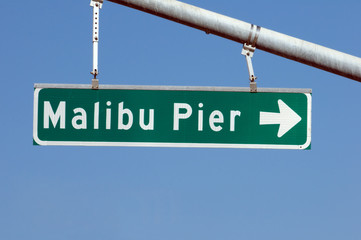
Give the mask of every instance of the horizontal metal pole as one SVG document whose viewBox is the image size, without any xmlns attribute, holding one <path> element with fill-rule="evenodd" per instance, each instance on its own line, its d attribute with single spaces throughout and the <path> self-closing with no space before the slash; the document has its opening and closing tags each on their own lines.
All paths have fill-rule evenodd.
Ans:
<svg viewBox="0 0 361 240">
<path fill-rule="evenodd" d="M 204 31 L 208 33 L 232 40 L 243 44 L 248 43 L 259 49 L 314 67 L 355 80 L 361 82 L 361 59 L 357 57 L 328 48 L 267 29 L 258 27 L 248 23 L 184 3 L 174 0 L 107 0 L 112 2 L 136 9 Z"/>
</svg>

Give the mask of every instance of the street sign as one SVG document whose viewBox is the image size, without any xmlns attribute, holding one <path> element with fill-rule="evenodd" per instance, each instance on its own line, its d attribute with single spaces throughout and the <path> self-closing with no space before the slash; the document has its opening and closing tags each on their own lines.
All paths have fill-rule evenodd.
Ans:
<svg viewBox="0 0 361 240">
<path fill-rule="evenodd" d="M 223 148 L 257 148 L 280 149 L 310 149 L 311 143 L 311 90 L 303 89 L 265 89 L 259 88 L 257 93 L 250 93 L 248 88 L 218 87 L 134 86 L 112 86 L 106 85 L 100 86 L 98 90 L 92 90 L 90 85 L 72 85 L 36 84 L 34 92 L 34 116 L 33 137 L 35 145 L 98 146 L 141 146 L 164 147 L 200 147 Z"/>
</svg>

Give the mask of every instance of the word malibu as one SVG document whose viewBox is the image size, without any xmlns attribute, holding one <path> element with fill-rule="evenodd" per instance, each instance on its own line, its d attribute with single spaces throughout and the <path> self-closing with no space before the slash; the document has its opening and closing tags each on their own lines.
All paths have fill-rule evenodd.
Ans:
<svg viewBox="0 0 361 240">
<path fill-rule="evenodd" d="M 60 101 L 60 102 L 55 113 L 49 101 L 44 101 L 44 128 L 49 129 L 50 120 L 54 128 L 56 127 L 60 120 L 60 129 L 66 129 L 66 101 Z M 179 124 L 180 120 L 186 120 L 191 117 L 193 110 L 189 104 L 185 103 L 174 103 L 173 112 L 173 131 L 179 131 Z M 118 130 L 128 130 L 132 128 L 134 121 L 133 112 L 129 109 L 124 107 L 124 102 L 120 102 L 118 105 L 118 121 L 117 126 Z M 87 112 L 82 108 L 75 108 L 73 111 L 74 115 L 72 119 L 72 127 L 75 129 L 88 129 L 87 120 Z M 218 110 L 214 110 L 209 116 L 208 121 L 210 128 L 217 133 L 223 129 L 222 124 L 224 121 L 224 116 L 222 112 Z M 144 130 L 154 130 L 154 109 L 149 109 L 149 120 L 147 124 L 145 122 L 145 109 L 139 109 L 139 126 Z M 229 114 L 230 118 L 230 127 L 229 131 L 235 131 L 235 122 L 237 118 L 241 116 L 241 112 L 237 110 L 231 110 Z M 110 107 L 112 103 L 108 100 L 107 104 L 105 120 L 106 118 L 106 129 L 111 129 L 112 124 L 111 119 L 112 112 Z M 198 103 L 198 131 L 203 131 L 203 103 Z M 94 103 L 94 129 L 99 129 L 99 102 Z M 127 122 L 125 122 L 125 116 L 127 116 Z"/>
</svg>

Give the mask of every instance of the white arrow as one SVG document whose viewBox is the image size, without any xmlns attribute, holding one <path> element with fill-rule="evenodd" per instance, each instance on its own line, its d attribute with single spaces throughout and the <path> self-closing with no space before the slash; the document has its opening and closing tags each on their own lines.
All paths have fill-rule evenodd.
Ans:
<svg viewBox="0 0 361 240">
<path fill-rule="evenodd" d="M 279 124 L 279 130 L 277 135 L 279 139 L 303 119 L 287 105 L 281 100 L 279 98 L 278 102 L 279 108 L 280 113 L 264 112 L 260 112 L 260 125 L 268 125 Z"/>
</svg>

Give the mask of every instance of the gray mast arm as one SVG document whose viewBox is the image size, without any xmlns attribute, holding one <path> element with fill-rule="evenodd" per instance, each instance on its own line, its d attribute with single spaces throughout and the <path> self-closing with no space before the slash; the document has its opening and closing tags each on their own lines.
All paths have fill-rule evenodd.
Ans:
<svg viewBox="0 0 361 240">
<path fill-rule="evenodd" d="M 232 18 L 175 0 L 107 0 L 112 2 L 136 9 L 173 21 L 228 39 L 244 44 L 252 42 L 256 48 L 314 67 L 355 80 L 361 82 L 361 59 L 357 57 L 302 40 L 264 28 L 254 27 L 248 23 Z"/>
</svg>

